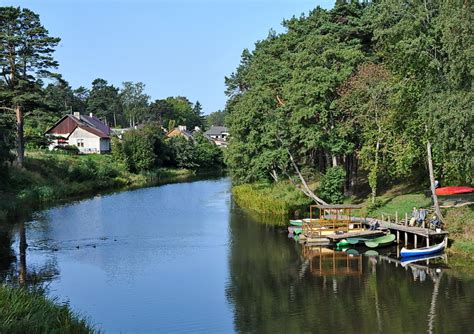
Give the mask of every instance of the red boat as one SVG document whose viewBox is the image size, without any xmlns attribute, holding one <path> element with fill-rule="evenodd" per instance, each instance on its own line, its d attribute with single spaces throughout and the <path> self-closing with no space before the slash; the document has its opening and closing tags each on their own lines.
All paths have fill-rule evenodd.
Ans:
<svg viewBox="0 0 474 334">
<path fill-rule="evenodd" d="M 449 187 L 445 187 L 437 188 L 435 191 L 437 195 L 454 195 L 459 194 L 470 193 L 474 192 L 474 188 L 473 187 L 461 186 L 447 186 Z"/>
</svg>

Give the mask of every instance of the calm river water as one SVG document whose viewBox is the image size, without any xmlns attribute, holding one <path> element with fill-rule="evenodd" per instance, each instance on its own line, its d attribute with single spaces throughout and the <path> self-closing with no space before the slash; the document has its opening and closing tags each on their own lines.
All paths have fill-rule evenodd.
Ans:
<svg viewBox="0 0 474 334">
<path fill-rule="evenodd" d="M 57 207 L 36 214 L 24 226 L 28 247 L 24 258 L 19 255 L 22 224 L 0 234 L 0 272 L 3 280 L 17 281 L 20 269 L 26 267 L 27 279 L 45 282 L 49 295 L 69 304 L 76 311 L 88 317 L 101 330 L 107 333 L 129 332 L 144 333 L 192 333 L 269 332 L 292 333 L 308 332 L 385 333 L 474 333 L 474 276 L 454 275 L 443 258 L 403 265 L 392 259 L 389 250 L 377 257 L 337 252 L 321 248 L 304 249 L 288 238 L 284 231 L 255 222 L 232 203 L 229 179 L 223 179 L 174 184 L 107 195 Z"/>
</svg>

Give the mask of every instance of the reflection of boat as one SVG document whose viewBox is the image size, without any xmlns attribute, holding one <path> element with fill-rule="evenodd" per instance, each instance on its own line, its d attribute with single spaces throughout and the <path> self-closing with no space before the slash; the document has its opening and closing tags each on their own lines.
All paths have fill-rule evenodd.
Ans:
<svg viewBox="0 0 474 334">
<path fill-rule="evenodd" d="M 373 250 L 369 250 L 365 252 L 364 255 L 369 257 L 378 256 L 379 256 L 379 253 L 377 251 Z"/>
<path fill-rule="evenodd" d="M 395 239 L 396 238 L 394 234 L 388 234 L 386 235 L 381 237 L 375 238 L 369 241 L 366 241 L 364 242 L 367 247 L 371 248 L 375 248 L 387 246 L 393 243 Z"/>
<path fill-rule="evenodd" d="M 474 192 L 474 187 L 462 186 L 449 186 L 447 187 L 437 188 L 435 192 L 436 192 L 437 195 L 452 195 L 459 194 L 470 193 Z"/>
<path fill-rule="evenodd" d="M 401 267 L 405 267 L 408 265 L 419 261 L 430 260 L 440 258 L 444 260 L 442 261 L 446 261 L 446 257 L 445 254 L 437 254 L 433 255 L 418 256 L 414 257 L 406 258 L 401 259 L 400 264 L 403 266 Z"/>
<path fill-rule="evenodd" d="M 436 245 L 427 247 L 412 249 L 407 249 L 403 247 L 400 253 L 401 257 L 409 257 L 424 256 L 438 253 L 442 251 L 443 251 L 446 246 L 447 242 L 447 241 L 446 237 L 441 243 Z"/>
<path fill-rule="evenodd" d="M 360 255 L 359 251 L 358 250 L 349 248 L 350 249 L 346 249 L 345 252 L 350 255 Z"/>
</svg>

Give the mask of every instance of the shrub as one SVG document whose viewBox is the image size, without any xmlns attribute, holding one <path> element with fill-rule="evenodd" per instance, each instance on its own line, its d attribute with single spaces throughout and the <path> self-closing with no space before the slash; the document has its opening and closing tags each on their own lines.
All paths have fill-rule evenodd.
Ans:
<svg viewBox="0 0 474 334">
<path fill-rule="evenodd" d="M 73 155 L 77 155 L 80 153 L 79 148 L 73 145 L 66 145 L 62 146 L 56 146 L 55 149 L 57 151 L 68 154 Z"/>
<path fill-rule="evenodd" d="M 320 193 L 322 198 L 327 201 L 334 204 L 341 203 L 344 199 L 343 189 L 345 180 L 346 174 L 345 170 L 341 167 L 335 167 L 329 168 L 321 180 Z"/>
</svg>

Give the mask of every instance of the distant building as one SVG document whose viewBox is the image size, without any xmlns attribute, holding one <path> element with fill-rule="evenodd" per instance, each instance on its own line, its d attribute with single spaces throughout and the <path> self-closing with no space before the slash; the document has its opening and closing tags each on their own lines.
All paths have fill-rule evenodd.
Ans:
<svg viewBox="0 0 474 334">
<path fill-rule="evenodd" d="M 80 153 L 88 154 L 93 153 L 105 153 L 110 151 L 110 128 L 103 122 L 92 114 L 86 115 L 82 115 L 75 111 L 73 115 L 69 114 L 60 119 L 54 126 L 47 130 L 45 134 L 51 141 L 48 149 L 52 150 L 59 146 L 63 146 L 70 145 L 78 147 Z"/>
<path fill-rule="evenodd" d="M 228 144 L 227 139 L 228 141 L 229 133 L 228 128 L 223 126 L 211 126 L 211 128 L 205 132 L 204 131 L 204 136 L 211 140 L 218 146 L 226 147 Z"/>
<path fill-rule="evenodd" d="M 192 132 L 188 131 L 185 125 L 179 125 L 179 126 L 175 128 L 168 132 L 166 136 L 169 138 L 175 137 L 179 137 L 179 136 L 183 137 L 188 140 L 194 140 Z"/>
</svg>

